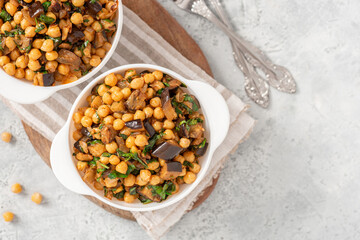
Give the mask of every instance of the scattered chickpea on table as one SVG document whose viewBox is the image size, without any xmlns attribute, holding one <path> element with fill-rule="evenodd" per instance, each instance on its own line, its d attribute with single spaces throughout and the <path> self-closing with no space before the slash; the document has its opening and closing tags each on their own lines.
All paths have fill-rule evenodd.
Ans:
<svg viewBox="0 0 360 240">
<path fill-rule="evenodd" d="M 9 143 L 11 141 L 12 137 L 11 133 L 7 132 L 3 132 L 1 135 L 2 142 L 3 141 L 7 143 Z"/>
</svg>

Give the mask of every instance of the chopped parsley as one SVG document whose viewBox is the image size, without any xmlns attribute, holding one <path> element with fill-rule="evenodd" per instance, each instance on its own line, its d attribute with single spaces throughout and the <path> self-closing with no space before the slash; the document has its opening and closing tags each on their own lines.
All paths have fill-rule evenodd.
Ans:
<svg viewBox="0 0 360 240">
<path fill-rule="evenodd" d="M 149 152 L 154 146 L 158 140 L 162 138 L 164 135 L 164 133 L 158 133 L 160 134 L 156 134 L 151 138 L 149 139 L 148 143 L 149 144 L 145 146 L 143 152 L 145 154 Z"/>
<path fill-rule="evenodd" d="M 127 174 L 123 174 L 114 170 L 110 173 L 108 177 L 111 179 L 120 178 L 126 178 L 129 174 L 133 172 L 134 169 L 135 171 L 135 165 L 131 164 L 129 166 L 128 164 L 128 169 L 126 173 Z"/>
<path fill-rule="evenodd" d="M 4 22 L 11 21 L 12 19 L 11 15 L 5 10 L 3 9 L 0 13 L 0 18 L 2 18 Z"/>
<path fill-rule="evenodd" d="M 124 134 L 119 134 L 119 136 L 125 140 L 129 137 L 128 136 Z"/>
<path fill-rule="evenodd" d="M 48 8 L 51 4 L 51 2 L 50 1 L 47 1 L 42 4 L 44 8 L 45 12 L 49 11 L 48 10 Z"/>
<path fill-rule="evenodd" d="M 129 194 L 132 195 L 136 195 L 137 193 L 136 188 L 138 187 L 133 187 L 129 189 Z"/>
<path fill-rule="evenodd" d="M 162 200 L 164 200 L 168 197 L 166 196 L 172 195 L 172 191 L 173 193 L 176 189 L 176 187 L 174 183 L 170 181 L 168 181 L 162 186 L 164 187 L 151 185 L 146 186 L 150 189 L 152 189 L 152 192 L 153 196 L 156 195 L 160 196 Z"/>
<path fill-rule="evenodd" d="M 142 161 L 139 157 L 137 153 L 130 153 L 132 152 L 127 153 L 120 151 L 122 150 L 117 149 L 117 154 L 121 157 L 125 158 L 125 161 L 127 161 L 131 159 L 132 159 L 139 162 L 141 164 L 146 168 L 147 168 L 147 164 Z"/>
<path fill-rule="evenodd" d="M 39 20 L 45 23 L 46 24 L 50 24 L 55 21 L 55 19 L 47 16 L 43 14 L 41 14 L 39 18 Z"/>
<path fill-rule="evenodd" d="M 101 140 L 96 139 L 87 143 L 89 145 L 102 144 L 103 144 Z"/>
</svg>

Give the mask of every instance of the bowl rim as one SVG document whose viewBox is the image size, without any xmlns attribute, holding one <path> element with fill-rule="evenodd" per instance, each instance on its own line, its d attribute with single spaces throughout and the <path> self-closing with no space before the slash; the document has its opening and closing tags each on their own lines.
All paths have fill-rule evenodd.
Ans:
<svg viewBox="0 0 360 240">
<path fill-rule="evenodd" d="M 210 165 L 212 158 L 214 152 L 218 146 L 213 146 L 211 141 L 207 150 L 207 154 L 202 161 L 201 170 L 197 175 L 197 179 L 191 184 L 187 185 L 188 187 L 182 190 L 171 198 L 159 203 L 153 203 L 141 205 L 141 207 L 135 207 L 130 204 L 126 203 L 129 206 L 124 206 L 107 199 L 96 192 L 86 183 L 82 180 L 71 155 L 70 136 L 70 125 L 72 121 L 72 115 L 79 106 L 80 102 L 85 98 L 88 91 L 100 82 L 104 80 L 104 77 L 110 73 L 115 72 L 123 71 L 127 69 L 148 69 L 159 70 L 174 77 L 187 84 L 190 82 L 198 82 L 200 81 L 189 80 L 177 73 L 169 69 L 160 66 L 149 64 L 129 64 L 113 68 L 103 73 L 96 78 L 83 89 L 73 104 L 68 116 L 66 123 L 62 129 L 66 143 L 66 147 L 69 148 L 70 154 L 65 158 L 69 158 L 79 176 L 77 180 L 82 181 L 81 185 L 86 187 L 86 193 L 81 193 L 81 194 L 94 196 L 101 201 L 116 208 L 131 211 L 149 211 L 161 209 L 171 205 L 183 199 L 198 186 L 205 176 Z M 208 123 L 207 127 L 210 135 L 212 130 Z M 190 88 L 190 89 L 197 97 L 196 90 Z M 208 120 L 205 111 L 203 111 L 206 120 Z M 123 204 L 125 203 L 121 202 L 119 203 Z"/>
<path fill-rule="evenodd" d="M 46 87 L 34 85 L 24 79 L 18 79 L 13 76 L 8 75 L 3 69 L 0 69 L 0 75 L 4 75 L 6 81 L 7 87 L 14 88 L 27 88 L 28 92 L 32 90 L 36 91 L 36 93 L 40 93 L 44 96 L 40 99 L 36 99 L 35 101 L 29 100 L 19 100 L 15 97 L 13 98 L 5 93 L 7 91 L 0 91 L 0 95 L 5 95 L 5 97 L 13 101 L 23 104 L 32 104 L 46 99 L 56 92 L 63 89 L 67 89 L 78 85 L 90 79 L 102 69 L 109 60 L 110 60 L 116 49 L 120 39 L 123 27 L 124 20 L 123 5 L 121 0 L 117 0 L 118 4 L 117 14 L 118 14 L 116 23 L 117 29 L 114 36 L 112 40 L 112 45 L 110 49 L 106 54 L 99 65 L 94 68 L 88 73 L 75 81 L 70 83 Z"/>
</svg>

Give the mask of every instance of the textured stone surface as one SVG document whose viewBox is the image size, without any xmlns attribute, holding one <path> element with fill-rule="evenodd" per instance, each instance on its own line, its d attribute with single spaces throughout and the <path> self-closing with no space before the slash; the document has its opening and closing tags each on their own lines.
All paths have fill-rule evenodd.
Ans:
<svg viewBox="0 0 360 240">
<path fill-rule="evenodd" d="M 294 96 L 272 91 L 270 109 L 264 110 L 249 101 L 243 89 L 243 76 L 234 64 L 228 39 L 211 24 L 200 18 L 181 11 L 168 0 L 160 0 L 161 4 L 165 6 L 192 35 L 204 51 L 218 80 L 251 105 L 250 113 L 258 120 L 254 133 L 227 162 L 216 189 L 206 202 L 197 209 L 187 214 L 163 239 L 356 239 L 360 239 L 360 165 L 358 160 L 360 155 L 359 94 L 360 54 L 359 31 L 360 16 L 358 12 L 360 4 L 357 0 L 340 1 L 280 0 L 276 1 L 254 0 L 232 0 L 224 1 L 227 9 L 238 32 L 262 48 L 275 62 L 288 66 L 298 83 L 298 93 Z M 82 197 L 68 191 L 58 183 L 50 170 L 35 153 L 22 129 L 20 122 L 4 105 L 0 103 L 0 131 L 8 130 L 14 134 L 15 141 L 10 144 L 0 143 L 1 154 L 0 159 L 0 211 L 10 210 L 16 214 L 16 221 L 9 225 L 0 220 L 0 239 L 148 239 L 147 235 L 133 222 L 121 219 L 106 212 Z M 29 200 L 33 191 L 40 191 L 44 196 L 44 204 L 37 206 Z M 24 185 L 24 192 L 18 195 L 10 193 L 10 185 L 17 181 Z"/>
</svg>

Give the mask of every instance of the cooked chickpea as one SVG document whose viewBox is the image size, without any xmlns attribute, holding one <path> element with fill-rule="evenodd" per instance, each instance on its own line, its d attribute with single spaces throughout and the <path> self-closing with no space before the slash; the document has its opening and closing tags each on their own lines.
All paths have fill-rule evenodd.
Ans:
<svg viewBox="0 0 360 240">
<path fill-rule="evenodd" d="M 140 170 L 140 176 L 141 180 L 146 181 L 144 182 L 149 182 L 151 177 L 151 172 L 148 170 Z"/>
<path fill-rule="evenodd" d="M 48 61 L 47 63 L 46 61 L 45 68 L 47 71 L 53 73 L 51 72 L 55 72 L 58 66 L 58 62 L 56 61 Z"/>
<path fill-rule="evenodd" d="M 5 34 L 5 31 L 9 31 L 7 32 L 11 31 L 12 27 L 10 23 L 11 22 L 6 22 L 0 26 L 2 27 L 0 28 L 2 33 Z"/>
<path fill-rule="evenodd" d="M 111 87 L 116 86 L 117 82 L 117 78 L 115 74 L 116 73 L 112 73 L 106 76 L 104 81 L 106 85 L 111 86 Z"/>
<path fill-rule="evenodd" d="M 83 116 L 81 120 L 81 124 L 85 127 L 90 127 L 92 124 L 92 120 L 91 118 L 87 116 Z"/>
<path fill-rule="evenodd" d="M 14 216 L 15 215 L 11 212 L 4 212 L 3 215 L 4 221 L 9 222 L 11 222 L 13 220 Z"/>
<path fill-rule="evenodd" d="M 85 26 L 89 26 L 94 22 L 94 18 L 89 15 L 84 15 L 83 18 L 83 23 Z"/>
<path fill-rule="evenodd" d="M 20 184 L 18 183 L 16 183 L 11 186 L 11 190 L 13 193 L 17 193 L 16 194 L 21 192 L 22 190 L 22 188 Z"/>
<path fill-rule="evenodd" d="M 103 104 L 104 103 L 110 105 L 113 103 L 113 100 L 110 93 L 108 92 L 106 92 L 102 97 Z"/>
<path fill-rule="evenodd" d="M 131 136 L 130 136 L 126 139 L 125 143 L 126 147 L 130 148 L 134 146 L 135 146 L 135 137 Z"/>
<path fill-rule="evenodd" d="M 98 115 L 103 118 L 107 116 L 108 114 L 109 116 L 110 111 L 109 107 L 106 105 L 103 105 L 99 106 L 99 107 L 97 111 Z"/>
<path fill-rule="evenodd" d="M 157 131 L 160 131 L 163 127 L 163 123 L 158 121 L 156 121 L 152 124 L 153 128 Z"/>
<path fill-rule="evenodd" d="M 68 75 L 70 71 L 70 69 L 69 65 L 65 64 L 59 64 L 57 69 L 60 74 L 64 75 Z"/>
<path fill-rule="evenodd" d="M 30 59 L 28 63 L 28 68 L 33 71 L 36 71 L 40 69 L 41 67 L 41 66 L 38 60 L 32 60 Z"/>
<path fill-rule="evenodd" d="M 116 169 L 115 170 L 120 173 L 125 174 L 126 174 L 127 170 L 128 170 L 128 166 L 125 161 L 122 161 L 116 165 Z"/>
<path fill-rule="evenodd" d="M 125 88 L 120 91 L 124 94 L 123 95 L 124 99 L 126 99 L 131 95 L 131 91 L 130 88 Z"/>
<path fill-rule="evenodd" d="M 187 152 L 183 153 L 183 158 L 184 156 L 185 160 L 192 163 L 195 159 L 195 155 L 194 152 L 190 151 L 185 151 Z"/>
<path fill-rule="evenodd" d="M 14 38 L 10 37 L 6 37 L 5 41 L 5 45 L 9 48 L 10 51 L 12 51 L 16 48 L 16 44 L 14 40 Z"/>
<path fill-rule="evenodd" d="M 14 21 L 16 24 L 20 24 L 22 19 L 23 19 L 23 15 L 21 11 L 19 11 L 15 13 L 14 16 Z"/>
<path fill-rule="evenodd" d="M 137 153 L 139 149 L 134 145 L 134 147 L 133 145 L 130 149 L 130 152 L 135 153 Z"/>
<path fill-rule="evenodd" d="M 12 16 L 14 16 L 14 15 L 17 10 L 17 6 L 14 6 L 11 2 L 7 2 L 5 5 L 5 8 L 8 13 Z"/>
<path fill-rule="evenodd" d="M 112 155 L 109 159 L 110 164 L 114 165 L 118 165 L 120 162 L 119 156 L 118 158 L 116 155 Z"/>
<path fill-rule="evenodd" d="M 91 59 L 90 60 L 90 65 L 94 67 L 98 66 L 101 62 L 101 58 L 100 57 L 96 55 L 92 55 Z"/>
<path fill-rule="evenodd" d="M 150 101 L 150 105 L 154 108 L 161 106 L 161 99 L 158 97 L 154 97 L 156 98 L 152 98 Z"/>
<path fill-rule="evenodd" d="M 148 145 L 148 141 L 146 136 L 142 134 L 140 134 L 136 136 L 135 140 L 135 144 L 140 147 L 144 147 L 144 146 Z"/>
<path fill-rule="evenodd" d="M 105 93 L 109 91 L 108 87 L 104 84 L 101 84 L 98 88 L 97 93 L 98 91 L 99 96 L 101 96 L 102 97 Z"/>
<path fill-rule="evenodd" d="M 150 83 L 154 82 L 155 78 L 153 74 L 146 74 L 145 73 L 144 78 L 145 83 Z"/>
<path fill-rule="evenodd" d="M 148 99 L 154 98 L 153 97 L 155 93 L 154 89 L 152 88 L 147 88 L 146 92 L 145 92 L 147 100 Z"/>
<path fill-rule="evenodd" d="M 26 68 L 28 63 L 28 59 L 25 55 L 21 55 L 23 56 L 18 57 L 15 62 L 16 67 L 21 68 Z"/>
<path fill-rule="evenodd" d="M 103 47 L 105 50 L 106 51 L 110 51 L 110 50 L 112 46 L 113 45 L 109 42 L 105 42 L 103 46 Z"/>
<path fill-rule="evenodd" d="M 95 114 L 96 110 L 93 108 L 87 108 L 84 113 L 85 116 L 91 117 Z"/>
<path fill-rule="evenodd" d="M 34 48 L 30 50 L 29 55 L 28 55 L 30 60 L 37 60 L 41 57 L 41 53 L 39 49 Z"/>
<path fill-rule="evenodd" d="M 190 167 L 190 171 L 196 174 L 199 173 L 199 172 L 201 168 L 201 166 L 199 164 L 195 163 L 193 163 L 193 167 Z"/>
<path fill-rule="evenodd" d="M 181 138 L 179 142 L 179 145 L 183 148 L 188 148 L 190 145 L 191 141 L 187 138 Z"/>
<path fill-rule="evenodd" d="M 142 78 L 137 78 L 133 79 L 130 83 L 130 87 L 134 89 L 141 89 L 144 85 L 144 79 Z"/>
<path fill-rule="evenodd" d="M 159 157 L 159 162 L 160 166 L 164 166 L 166 162 L 164 159 L 160 159 Z"/>
<path fill-rule="evenodd" d="M 161 180 L 159 176 L 155 175 L 152 175 L 150 179 L 150 180 L 149 184 L 152 185 L 156 185 L 160 184 Z"/>
<path fill-rule="evenodd" d="M 196 176 L 193 172 L 189 171 L 188 171 L 183 178 L 185 183 L 187 184 L 191 184 L 192 183 L 196 180 Z"/>
<path fill-rule="evenodd" d="M 85 1 L 83 0 L 72 0 L 72 4 L 77 7 L 79 7 L 83 6 Z"/>
<path fill-rule="evenodd" d="M 94 108 L 97 108 L 102 105 L 102 98 L 100 96 L 96 96 L 96 98 L 95 96 L 91 102 L 90 106 Z"/>
<path fill-rule="evenodd" d="M 83 16 L 80 14 L 82 13 L 74 12 L 70 18 L 70 21 L 74 24 L 79 24 L 83 23 Z"/>
<path fill-rule="evenodd" d="M 20 68 L 19 68 L 15 70 L 15 75 L 14 76 L 19 79 L 21 79 L 25 77 L 25 73 L 24 69 Z"/>
<path fill-rule="evenodd" d="M 54 48 L 54 44 L 53 40 L 49 39 L 46 39 L 43 43 L 40 49 L 45 52 L 49 52 L 53 51 Z"/>
<path fill-rule="evenodd" d="M 77 141 L 82 138 L 82 135 L 80 130 L 76 130 L 78 131 L 74 131 L 73 134 L 73 138 L 76 142 Z"/>
<path fill-rule="evenodd" d="M 53 51 L 49 52 L 47 52 L 46 51 L 45 56 L 48 61 L 53 61 L 57 59 L 58 58 L 58 54 L 57 51 Z"/>
<path fill-rule="evenodd" d="M 35 48 L 40 49 L 42 47 L 43 43 L 45 40 L 43 39 L 35 39 L 32 44 L 32 47 Z"/>
<path fill-rule="evenodd" d="M 7 56 L 1 56 L 0 59 L 0 66 L 3 66 L 9 63 L 10 62 L 10 58 Z"/>
<path fill-rule="evenodd" d="M 108 152 L 113 154 L 114 152 L 115 154 L 118 147 L 117 143 L 113 141 L 113 142 L 110 143 L 105 145 L 106 149 Z"/>
<path fill-rule="evenodd" d="M 115 112 L 114 111 L 113 115 L 115 118 L 116 119 L 121 119 L 123 114 Z"/>
<path fill-rule="evenodd" d="M 184 163 L 185 159 L 182 155 L 179 155 L 175 157 L 174 160 L 175 161 L 180 162 L 182 165 Z"/>
<path fill-rule="evenodd" d="M 47 35 L 51 37 L 56 38 L 61 36 L 61 32 L 59 27 L 56 25 L 52 25 L 50 26 L 49 27 L 47 31 L 46 34 Z"/>
<path fill-rule="evenodd" d="M 30 26 L 26 28 L 25 31 L 25 37 L 31 38 L 35 36 L 36 34 L 35 29 L 36 31 L 36 28 L 32 26 Z"/>
<path fill-rule="evenodd" d="M 125 122 L 121 119 L 115 119 L 113 123 L 113 128 L 118 131 L 122 129 L 125 125 Z"/>
<path fill-rule="evenodd" d="M 130 113 L 125 113 L 127 114 L 123 114 L 122 119 L 125 123 L 126 122 L 134 120 L 134 115 Z"/>
<path fill-rule="evenodd" d="M 169 140 L 174 139 L 175 137 L 175 136 L 172 130 L 168 129 L 167 128 L 164 132 L 164 134 L 163 138 Z"/>
<path fill-rule="evenodd" d="M 28 68 L 25 70 L 25 79 L 31 81 L 33 80 L 36 74 L 35 72 Z"/>
<path fill-rule="evenodd" d="M 143 111 L 139 110 L 137 110 L 134 115 L 134 120 L 139 119 L 143 121 L 144 119 L 145 121 L 145 113 Z"/>
<path fill-rule="evenodd" d="M 41 194 L 36 192 L 37 193 L 33 193 L 31 197 L 31 200 L 37 204 L 40 204 L 42 201 L 42 196 Z"/>
<path fill-rule="evenodd" d="M 165 120 L 164 123 L 163 127 L 166 129 L 173 129 L 175 127 L 175 123 L 169 120 Z"/>
<path fill-rule="evenodd" d="M 19 50 L 17 48 L 15 49 L 11 52 L 9 56 L 10 56 L 10 58 L 12 61 L 16 61 L 17 58 L 20 57 L 21 54 Z"/>
<path fill-rule="evenodd" d="M 125 179 L 124 177 L 124 186 L 126 187 L 130 187 L 134 185 L 135 184 L 135 180 L 136 178 L 133 174 L 129 174 Z"/>
<path fill-rule="evenodd" d="M 95 54 L 99 56 L 100 58 L 104 58 L 106 54 L 106 50 L 102 48 L 99 48 L 95 50 Z"/>
<path fill-rule="evenodd" d="M 49 11 L 46 13 L 47 18 L 48 17 L 50 17 L 54 19 L 51 23 L 54 23 L 56 20 L 56 15 L 53 13 Z M 45 2 L 47 1 L 45 0 L 41 0 Z"/>
<path fill-rule="evenodd" d="M 158 81 L 162 80 L 163 76 L 163 73 L 160 71 L 155 71 L 152 73 L 154 76 L 155 80 L 159 80 Z"/>
<path fill-rule="evenodd" d="M 129 192 L 125 192 L 124 197 L 124 201 L 127 203 L 132 203 L 134 202 L 136 198 L 135 196 L 130 194 Z"/>
<path fill-rule="evenodd" d="M 80 171 L 84 171 L 88 165 L 88 163 L 87 162 L 79 161 L 77 163 L 77 169 Z"/>
<path fill-rule="evenodd" d="M 140 176 L 139 174 L 137 177 L 136 175 L 136 179 L 135 184 L 141 186 L 143 186 L 147 184 L 148 182 L 149 181 L 144 181 Z"/>
<path fill-rule="evenodd" d="M 113 125 L 113 123 L 115 119 L 113 116 L 110 115 L 108 116 L 103 119 L 103 123 L 106 125 Z"/>
<path fill-rule="evenodd" d="M 124 96 L 122 92 L 119 90 L 120 91 L 116 91 L 112 93 L 111 94 L 111 98 L 115 101 L 120 101 L 122 100 Z"/>
<path fill-rule="evenodd" d="M 15 73 L 15 65 L 12 63 L 7 63 L 7 64 L 3 66 L 5 72 L 10 75 L 13 76 Z"/>
<path fill-rule="evenodd" d="M 72 118 L 75 123 L 81 123 L 81 118 L 82 120 L 83 114 L 80 112 L 75 112 L 72 117 Z"/>
<path fill-rule="evenodd" d="M 10 142 L 12 137 L 11 133 L 7 132 L 3 132 L 1 135 L 2 142 L 3 141 L 9 143 Z"/>
<path fill-rule="evenodd" d="M 153 114 L 153 109 L 150 107 L 146 107 L 143 109 L 144 115 L 145 113 L 145 118 L 151 118 Z"/>
<path fill-rule="evenodd" d="M 156 170 L 159 166 L 160 165 L 158 161 L 154 161 L 147 164 L 148 165 L 148 169 L 151 170 Z"/>
<path fill-rule="evenodd" d="M 153 118 L 159 119 L 159 120 L 164 118 L 164 116 L 165 116 L 163 111 L 161 107 L 156 107 L 154 110 L 153 116 L 155 117 Z"/>
<path fill-rule="evenodd" d="M 100 32 L 102 29 L 102 27 L 99 21 L 94 21 L 91 26 L 93 30 L 97 31 L 95 32 Z"/>
</svg>

